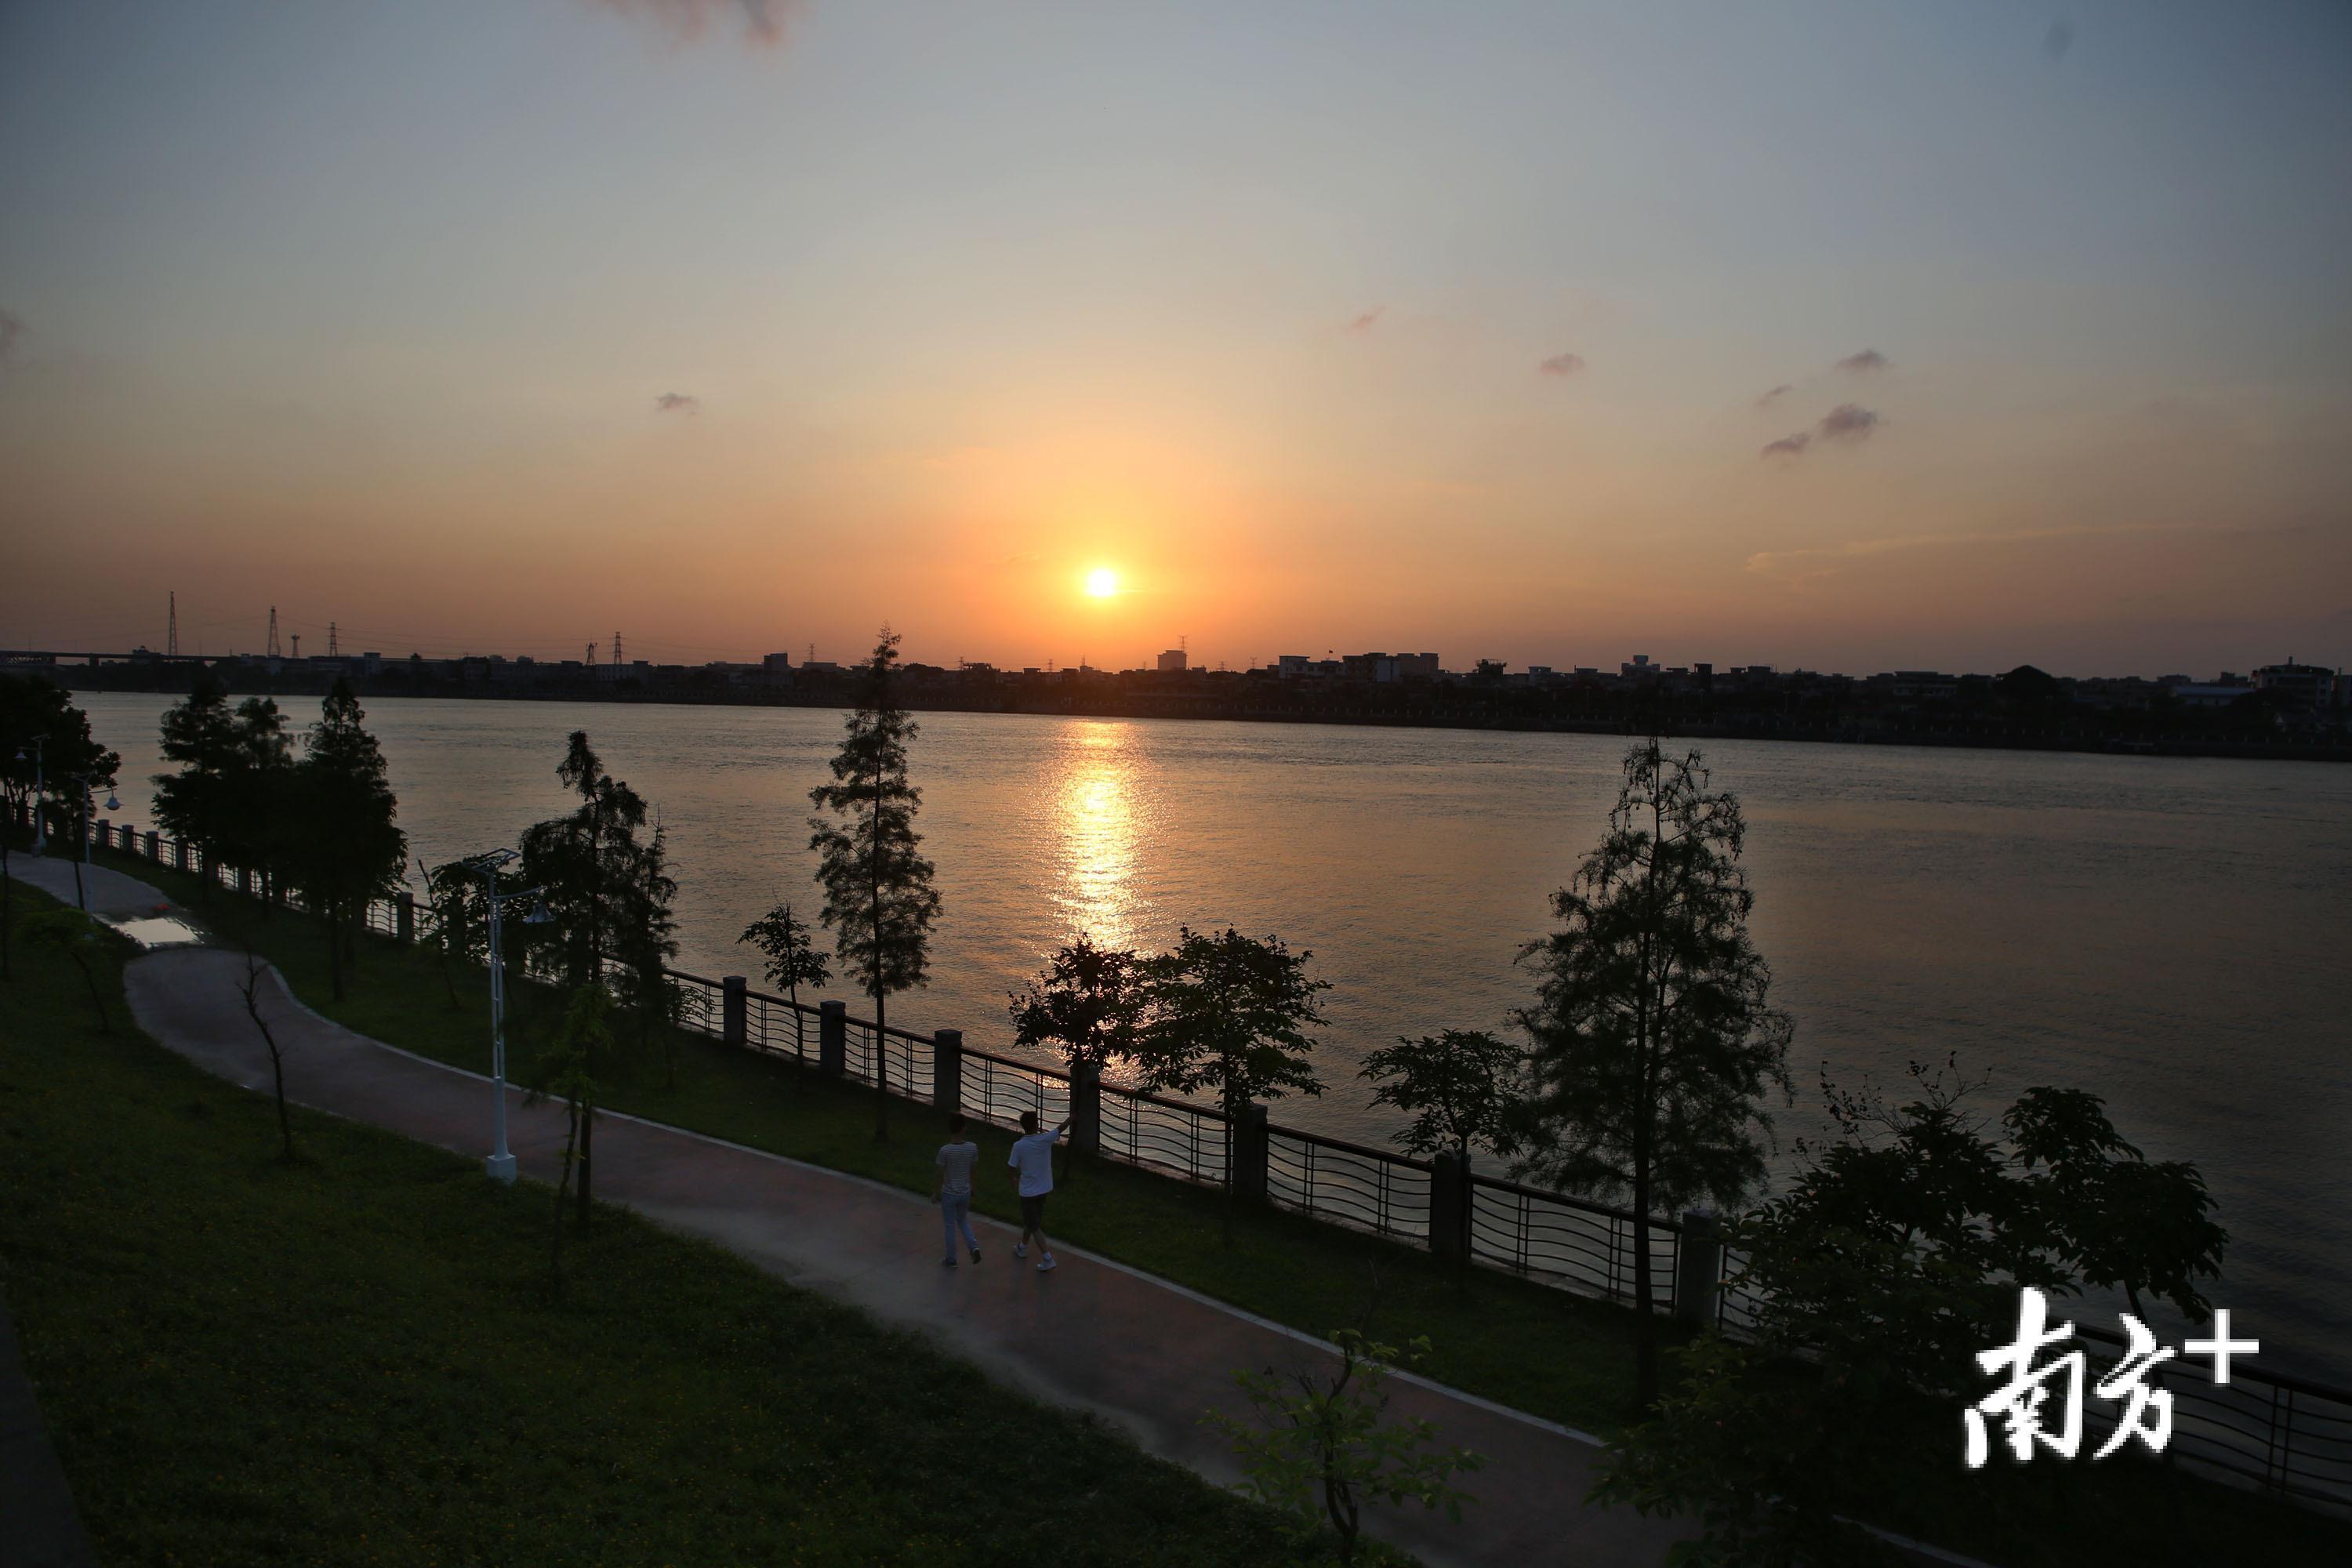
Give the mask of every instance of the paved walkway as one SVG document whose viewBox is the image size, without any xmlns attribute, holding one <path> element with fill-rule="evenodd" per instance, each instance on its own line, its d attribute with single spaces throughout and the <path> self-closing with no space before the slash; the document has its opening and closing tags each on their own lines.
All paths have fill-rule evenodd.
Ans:
<svg viewBox="0 0 2352 1568">
<path fill-rule="evenodd" d="M 10 854 L 9 875 L 73 907 L 77 906 L 77 868 L 92 910 L 108 921 L 123 921 L 153 916 L 170 907 L 158 889 L 129 876 L 98 865 L 79 866 L 74 858 L 56 852 L 37 858 L 21 852 Z"/>
<path fill-rule="evenodd" d="M 1095 1412 L 1133 1434 L 1145 1447 L 1223 1484 L 1238 1479 L 1226 1447 L 1196 1419 L 1206 1405 L 1242 1411 L 1230 1374 L 1238 1366 L 1298 1368 L 1330 1358 L 1313 1340 L 1071 1247 L 1060 1250 L 1061 1268 L 1045 1277 L 1012 1258 L 1013 1232 L 975 1215 L 987 1256 L 982 1267 L 940 1268 L 937 1210 L 904 1191 L 631 1118 L 610 1116 L 597 1136 L 597 1194 L 678 1230 L 716 1240 L 779 1276 L 914 1329 L 1039 1398 Z M 1417 1510 L 1380 1511 L 1368 1527 L 1433 1564 L 1572 1563 L 1595 1568 L 1661 1563 L 1678 1531 L 1628 1511 L 1584 1507 L 1596 1448 L 1565 1429 L 1429 1385 L 1398 1385 L 1394 1410 L 1435 1421 L 1444 1441 L 1474 1447 L 1488 1464 L 1467 1483 L 1478 1499 L 1459 1526 Z M 472 1155 L 487 1149 L 491 1109 L 487 1079 L 377 1043 L 323 1019 L 290 998 L 273 973 L 265 1014 L 289 1053 L 289 1095 L 305 1104 Z M 242 956 L 213 948 L 157 951 L 134 961 L 125 976 L 133 1015 L 152 1037 L 232 1082 L 267 1091 L 268 1060 L 236 988 Z M 562 1134 L 559 1109 L 509 1093 L 509 1141 L 526 1174 L 551 1180 Z"/>
</svg>

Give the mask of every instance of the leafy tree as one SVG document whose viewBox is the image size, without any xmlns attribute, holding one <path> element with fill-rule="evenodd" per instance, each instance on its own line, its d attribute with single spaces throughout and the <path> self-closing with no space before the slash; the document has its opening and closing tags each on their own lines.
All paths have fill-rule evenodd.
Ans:
<svg viewBox="0 0 2352 1568">
<path fill-rule="evenodd" d="M 1527 1090 L 1512 1110 L 1512 1130 L 1525 1152 L 1513 1168 L 1570 1192 L 1628 1198 L 1633 1214 L 1640 1399 L 1646 1407 L 1657 1398 L 1660 1373 L 1648 1222 L 1654 1212 L 1708 1198 L 1733 1206 L 1762 1182 L 1769 1121 L 1761 1106 L 1768 1085 L 1788 1091 L 1789 1019 L 1767 1005 L 1769 972 L 1746 931 L 1753 898 L 1739 863 L 1745 827 L 1736 796 L 1710 789 L 1697 752 L 1668 759 L 1654 738 L 1633 748 L 1624 760 L 1624 782 L 1601 842 L 1552 901 L 1562 928 L 1521 951 L 1541 974 L 1537 1003 L 1517 1016 L 1532 1040 Z"/>
<path fill-rule="evenodd" d="M 769 983 L 783 989 L 793 1006 L 796 1058 L 805 1057 L 804 1021 L 798 1006 L 798 984 L 824 985 L 830 978 L 827 959 L 814 946 L 812 928 L 794 915 L 791 902 L 780 902 L 759 920 L 747 926 L 738 942 L 752 943 L 766 960 L 764 973 Z"/>
<path fill-rule="evenodd" d="M 2062 1295 L 2128 1279 L 2157 1291 L 2192 1319 L 2205 1312 L 2195 1281 L 2217 1274 L 2224 1240 L 2192 1165 L 2108 1184 L 2112 1171 L 2156 1172 L 2115 1134 L 2094 1096 L 2047 1089 L 2030 1089 L 2004 1116 L 2008 1145 L 1967 1108 L 1955 1073 L 1913 1064 L 1914 1095 L 1897 1109 L 1824 1085 L 1837 1137 L 1812 1151 L 1792 1190 L 1733 1223 L 1728 1242 L 1748 1262 L 1736 1285 L 1757 1303 L 1754 1343 L 1736 1345 L 1710 1333 L 1678 1356 L 1679 1386 L 1612 1447 L 1593 1497 L 1656 1512 L 1696 1514 L 1705 1532 L 1694 1560 L 1719 1563 L 1890 1563 L 1905 1560 L 1853 1520 L 1879 1516 L 1952 1461 L 1953 1408 L 1981 1392 L 1976 1352 L 2010 1336 L 2021 1286 Z M 2110 1222 L 2126 1241 L 2084 1245 L 2084 1232 Z"/>
<path fill-rule="evenodd" d="M 1372 1103 L 1391 1106 L 1413 1118 L 1391 1138 L 1408 1152 L 1427 1157 L 1444 1150 L 1466 1162 L 1474 1143 L 1507 1152 L 1512 1142 L 1507 1121 L 1515 1077 L 1523 1058 L 1519 1048 L 1488 1032 L 1449 1029 L 1417 1040 L 1401 1037 L 1397 1045 L 1368 1054 L 1358 1076 L 1379 1084 Z"/>
<path fill-rule="evenodd" d="M 1316 1042 L 1304 1031 L 1325 1022 L 1315 999 L 1329 984 L 1307 978 L 1305 966 L 1312 952 L 1291 953 L 1280 938 L 1248 939 L 1231 929 L 1212 936 L 1184 927 L 1174 948 L 1142 963 L 1149 1014 L 1131 1051 L 1146 1089 L 1214 1093 L 1226 1115 L 1224 1237 L 1233 1237 L 1234 1132 L 1245 1105 L 1292 1092 L 1318 1097 L 1323 1087 L 1307 1058 Z"/>
<path fill-rule="evenodd" d="M 9 862 L 16 815 L 22 810 L 37 816 L 46 808 L 47 801 L 35 795 L 37 779 L 44 797 L 53 793 L 56 782 L 70 774 L 89 774 L 95 784 L 112 785 L 121 762 L 115 753 L 99 745 L 91 735 L 87 715 L 73 703 L 66 689 L 40 677 L 0 674 L 0 804 L 5 804 L 5 822 L 0 824 L 0 979 L 10 976 L 9 933 L 13 923 L 13 871 Z"/>
<path fill-rule="evenodd" d="M 235 765 L 239 744 L 225 684 L 209 671 L 199 672 L 188 698 L 165 711 L 162 722 L 162 750 L 165 760 L 179 764 L 179 773 L 155 775 L 155 814 L 158 824 L 197 849 L 201 872 L 200 897 L 210 899 L 220 846 L 234 827 L 227 776 Z"/>
<path fill-rule="evenodd" d="M 670 903 L 677 889 L 666 868 L 666 841 L 657 825 L 649 839 L 641 839 L 649 813 L 643 796 L 607 773 L 584 731 L 570 736 L 557 776 L 581 801 L 571 815 L 537 823 L 523 834 L 519 883 L 541 887 L 552 921 L 533 945 L 547 954 L 546 965 L 572 990 L 617 984 L 640 1020 L 640 1045 L 654 1016 L 666 1016 L 670 995 L 662 968 L 676 948 Z M 580 1128 L 578 1203 L 584 1220 L 593 1202 L 593 1119 Z"/>
<path fill-rule="evenodd" d="M 295 825 L 301 810 L 291 741 L 278 706 L 268 697 L 249 697 L 236 708 L 229 721 L 229 748 L 223 761 L 218 785 L 220 817 L 215 847 L 226 862 L 259 872 L 265 918 L 273 906 L 295 845 Z"/>
<path fill-rule="evenodd" d="M 1146 1008 L 1140 961 L 1134 952 L 1098 947 L 1083 932 L 1074 942 L 1057 951 L 1039 975 L 1008 998 L 1016 1043 L 1027 1047 L 1051 1046 L 1061 1053 L 1075 1079 L 1082 1068 L 1097 1074 L 1115 1058 L 1132 1053 L 1142 1026 Z M 1065 1156 L 1065 1181 L 1075 1160 L 1075 1152 Z"/>
<path fill-rule="evenodd" d="M 364 714 L 347 679 L 338 678 L 321 705 L 321 718 L 307 731 L 305 757 L 293 782 L 294 808 L 290 858 L 310 910 L 319 918 L 328 941 L 332 997 L 343 999 L 345 964 L 355 953 L 353 937 L 372 900 L 396 891 L 406 858 L 406 837 L 396 822 L 397 806 L 378 742 L 363 726 Z"/>
<path fill-rule="evenodd" d="M 825 891 L 820 919 L 835 932 L 837 956 L 875 1005 L 877 1142 L 887 1140 L 888 1099 L 885 1026 L 887 996 L 928 983 L 928 938 L 941 908 L 930 862 L 918 852 L 922 837 L 913 827 L 921 795 L 908 778 L 908 744 L 919 731 L 895 695 L 899 637 L 885 626 L 863 671 L 858 708 L 845 718 L 844 742 L 830 765 L 834 782 L 811 790 L 812 803 L 835 817 L 812 816 L 811 848 L 819 855 L 817 879 Z"/>
<path fill-rule="evenodd" d="M 562 1260 L 562 1222 L 575 1169 L 584 1176 L 587 1142 L 602 1091 L 598 1073 L 613 1053 L 614 1039 L 610 1026 L 611 995 L 601 984 L 576 987 L 549 1053 L 539 1063 L 542 1076 L 527 1098 L 533 1101 L 548 1096 L 562 1100 L 566 1110 L 566 1135 L 562 1152 L 551 1233 L 550 1276 L 551 1288 L 560 1293 L 563 1285 Z"/>
<path fill-rule="evenodd" d="M 1343 1566 L 1355 1563 L 1361 1524 L 1360 1509 L 1365 1501 L 1417 1502 L 1429 1510 L 1442 1509 L 1457 1523 L 1469 1495 L 1452 1484 L 1453 1475 L 1480 1469 L 1484 1458 L 1460 1447 L 1433 1451 L 1436 1427 L 1425 1419 L 1387 1420 L 1388 1381 L 1394 1368 L 1412 1365 L 1428 1355 L 1429 1341 L 1416 1338 L 1404 1351 L 1371 1342 L 1355 1330 L 1338 1330 L 1328 1337 L 1341 1358 L 1336 1372 L 1296 1371 L 1286 1382 L 1270 1369 L 1234 1374 L 1259 1419 L 1255 1426 L 1213 1410 L 1202 1421 L 1230 1436 L 1247 1479 L 1240 1490 L 1297 1517 L 1311 1534 L 1326 1521 L 1338 1537 L 1338 1558 Z"/>
</svg>

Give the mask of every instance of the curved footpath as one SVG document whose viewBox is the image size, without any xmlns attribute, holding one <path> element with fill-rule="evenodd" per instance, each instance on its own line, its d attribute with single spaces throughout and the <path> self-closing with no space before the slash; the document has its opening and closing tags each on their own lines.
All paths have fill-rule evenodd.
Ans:
<svg viewBox="0 0 2352 1568">
<path fill-rule="evenodd" d="M 1231 1375 L 1237 1367 L 1295 1369 L 1331 1360 L 1328 1346 L 1299 1333 L 1071 1247 L 1060 1249 L 1060 1268 L 1047 1276 L 1012 1258 L 1013 1230 L 975 1215 L 987 1258 L 980 1267 L 940 1268 L 936 1209 L 903 1190 L 624 1115 L 605 1113 L 597 1141 L 597 1194 L 679 1231 L 714 1240 L 788 1281 L 863 1307 L 883 1321 L 920 1331 L 1006 1382 L 1050 1402 L 1089 1410 L 1126 1429 L 1146 1448 L 1224 1485 L 1239 1478 L 1225 1443 L 1197 1419 L 1207 1406 L 1246 1414 Z M 1487 1462 L 1465 1485 L 1478 1498 L 1458 1525 L 1418 1509 L 1369 1509 L 1368 1529 L 1433 1564 L 1577 1564 L 1588 1568 L 1658 1564 L 1684 1531 L 1670 1522 L 1583 1505 L 1598 1451 L 1591 1437 L 1414 1378 L 1395 1384 L 1394 1412 L 1432 1420 L 1444 1442 L 1475 1448 Z M 491 1115 L 488 1079 L 362 1037 L 306 1009 L 271 972 L 263 1013 L 285 1050 L 290 1100 L 475 1157 L 487 1150 Z M 268 1093 L 268 1058 L 239 992 L 243 956 L 211 947 L 152 951 L 126 966 L 125 985 L 135 1019 L 152 1038 L 233 1083 Z M 526 1175 L 551 1181 L 563 1134 L 561 1110 L 509 1089 L 509 1142 Z M 114 920 L 155 912 L 163 896 L 136 879 L 93 868 L 91 903 Z M 16 862 L 26 881 L 72 900 L 71 867 L 56 858 Z"/>
</svg>

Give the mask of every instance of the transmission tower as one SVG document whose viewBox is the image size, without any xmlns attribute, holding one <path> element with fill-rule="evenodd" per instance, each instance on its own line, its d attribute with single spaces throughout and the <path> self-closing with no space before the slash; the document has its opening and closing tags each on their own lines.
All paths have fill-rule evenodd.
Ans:
<svg viewBox="0 0 2352 1568">
<path fill-rule="evenodd" d="M 594 641 L 591 641 L 585 645 L 585 664 L 593 668 L 597 661 L 598 646 Z"/>
<path fill-rule="evenodd" d="M 622 634 L 616 630 L 612 642 L 612 663 L 616 669 L 624 664 L 624 656 Z"/>
<path fill-rule="evenodd" d="M 267 657 L 274 658 L 280 657 L 281 652 L 276 608 L 273 604 L 269 610 L 267 641 Z"/>
<path fill-rule="evenodd" d="M 813 641 L 807 645 L 807 654 L 805 663 L 814 663 L 814 646 Z"/>
<path fill-rule="evenodd" d="M 329 658 L 339 658 L 339 649 L 336 623 L 331 619 L 330 626 L 329 644 L 327 651 Z"/>
<path fill-rule="evenodd" d="M 166 658 L 176 658 L 178 654 L 176 626 L 176 591 L 171 591 L 168 599 L 167 640 Z"/>
<path fill-rule="evenodd" d="M 299 661 L 299 634 L 290 634 L 289 638 L 291 648 L 291 658 L 296 661 Z"/>
</svg>

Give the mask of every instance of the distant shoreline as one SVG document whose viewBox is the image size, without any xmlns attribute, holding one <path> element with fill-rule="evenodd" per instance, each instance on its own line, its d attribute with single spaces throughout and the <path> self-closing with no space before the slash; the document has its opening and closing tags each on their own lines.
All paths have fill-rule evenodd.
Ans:
<svg viewBox="0 0 2352 1568">
<path fill-rule="evenodd" d="M 1591 716 L 1517 710 L 1508 701 L 1383 702 L 1344 690 L 1315 694 L 1325 700 L 1278 704 L 1236 697 L 1130 689 L 1117 676 L 1095 675 L 1057 701 L 928 689 L 910 678 L 899 697 L 909 710 L 1113 719 L 1158 719 L 1397 729 L 1633 736 L 1653 728 L 1634 715 Z M 2081 724 L 1988 726 L 1932 714 L 1767 716 L 1693 711 L 1688 705 L 1667 703 L 1641 717 L 1665 737 L 1696 740 L 1740 740 L 2178 758 L 2352 763 L 2352 734 L 2325 744 L 2301 739 L 2147 734 Z M 421 699 L 670 707 L 846 709 L 855 705 L 855 687 L 845 677 L 784 690 L 600 689 L 573 687 L 532 690 L 499 689 L 487 682 L 436 682 L 422 689 L 392 673 L 355 682 L 362 700 Z M 73 690 L 184 695 L 185 683 L 75 679 L 92 673 L 90 667 L 60 665 L 43 670 Z M 330 683 L 323 679 L 242 679 L 234 666 L 223 671 L 235 696 L 323 697 Z"/>
</svg>

